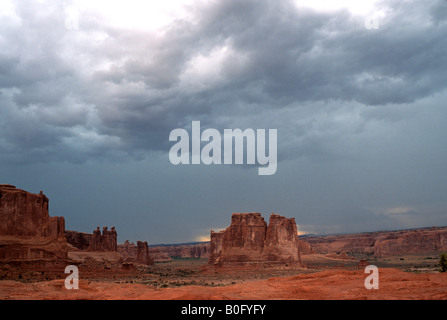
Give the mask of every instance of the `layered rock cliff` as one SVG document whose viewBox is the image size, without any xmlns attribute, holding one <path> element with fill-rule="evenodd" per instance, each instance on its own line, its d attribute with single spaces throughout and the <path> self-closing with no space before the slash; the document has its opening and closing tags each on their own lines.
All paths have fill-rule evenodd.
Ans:
<svg viewBox="0 0 447 320">
<path fill-rule="evenodd" d="M 167 245 L 151 246 L 149 249 L 150 252 L 155 261 L 167 261 L 173 258 L 189 258 L 194 259 L 209 258 L 210 244 L 208 241 L 203 243 L 179 244 Z"/>
<path fill-rule="evenodd" d="M 111 230 L 108 230 L 108 227 L 103 227 L 102 235 L 98 226 L 97 229 L 93 231 L 93 234 L 88 250 L 93 251 L 110 251 L 117 252 L 117 233 L 115 227 L 112 227 Z"/>
<path fill-rule="evenodd" d="M 38 194 L 33 194 L 15 187 L 16 186 L 1 184 L 0 189 L 0 261 L 3 262 L 22 261 L 22 262 L 39 260 L 46 261 L 62 259 L 67 259 L 67 244 L 65 236 L 65 221 L 63 217 L 49 217 L 49 199 L 41 192 Z"/>
<path fill-rule="evenodd" d="M 136 258 L 135 262 L 141 264 L 150 265 L 154 264 L 154 262 L 152 258 L 150 256 L 147 242 L 145 241 L 137 241 L 137 251 Z"/>
<path fill-rule="evenodd" d="M 428 252 L 440 252 L 447 251 L 447 227 L 433 227 L 429 228 L 424 228 L 405 230 L 371 232 L 365 233 L 319 236 L 303 237 L 300 241 L 309 245 L 312 253 L 339 253 L 344 251 L 349 254 L 361 254 L 382 257 L 405 254 Z"/>
<path fill-rule="evenodd" d="M 385 234 L 377 239 L 374 244 L 374 255 L 379 257 L 410 253 L 427 252 L 440 252 L 447 251 L 447 227 L 442 228 L 438 227 L 431 227 L 433 228 L 403 231 L 402 231 Z"/>
<path fill-rule="evenodd" d="M 154 260 L 151 256 L 147 242 L 137 241 L 137 246 L 132 242 L 126 240 L 124 244 L 118 245 L 118 251 L 123 258 L 124 262 L 129 263 L 134 263 L 141 264 L 150 265 L 154 264 Z"/>
<path fill-rule="evenodd" d="M 73 246 L 74 247 L 81 250 L 87 250 L 89 247 L 93 237 L 93 233 L 87 233 L 69 230 L 66 230 L 65 234 L 66 236 L 67 242 Z"/>
<path fill-rule="evenodd" d="M 98 228 L 92 232 L 94 233 L 86 233 L 75 231 L 70 230 L 65 232 L 66 239 L 72 246 L 81 250 L 95 251 L 108 252 L 118 252 L 117 233 L 115 227 L 112 227 L 110 231 L 107 227 L 103 227 L 102 234 L 99 227 Z"/>
<path fill-rule="evenodd" d="M 269 225 L 265 222 L 260 213 L 233 213 L 230 226 L 225 230 L 218 232 L 211 231 L 211 239 L 209 265 L 218 265 L 267 262 L 272 263 L 299 263 L 300 259 L 299 250 L 299 245 L 296 224 L 294 218 L 289 219 L 275 214 L 270 215 Z"/>
</svg>

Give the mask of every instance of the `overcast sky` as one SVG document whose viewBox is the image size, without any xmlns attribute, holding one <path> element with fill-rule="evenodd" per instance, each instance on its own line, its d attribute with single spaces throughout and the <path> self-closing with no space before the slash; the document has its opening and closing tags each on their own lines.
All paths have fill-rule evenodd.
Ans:
<svg viewBox="0 0 447 320">
<path fill-rule="evenodd" d="M 98 226 L 116 226 L 119 242 L 142 240 L 151 244 L 207 240 L 210 230 L 228 227 L 232 212 L 260 212 L 267 221 L 271 212 L 295 218 L 300 233 L 358 232 L 447 225 L 447 0 L 387 1 L 268 1 L 252 0 L 178 1 L 118 1 L 0 0 L 0 183 L 9 183 L 33 193 L 43 190 L 50 200 L 50 216 L 65 216 L 67 230 L 91 232 Z M 278 129 L 278 163 L 275 175 L 259 176 L 257 165 L 174 165 L 169 162 L 170 132 L 178 127 L 190 130 L 192 121 L 200 121 L 203 129 Z"/>
</svg>

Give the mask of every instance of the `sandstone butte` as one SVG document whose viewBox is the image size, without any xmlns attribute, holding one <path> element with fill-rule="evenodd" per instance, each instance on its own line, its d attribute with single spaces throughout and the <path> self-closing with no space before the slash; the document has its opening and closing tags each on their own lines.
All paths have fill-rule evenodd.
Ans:
<svg viewBox="0 0 447 320">
<path fill-rule="evenodd" d="M 260 213 L 233 213 L 231 219 L 231 223 L 229 227 L 222 231 L 218 232 L 211 231 L 211 241 L 210 248 L 209 265 L 221 266 L 234 264 L 255 263 L 287 263 L 296 264 L 300 263 L 300 258 L 298 237 L 296 224 L 294 218 L 286 218 L 272 213 L 268 225 L 264 220 Z"/>
<path fill-rule="evenodd" d="M 97 262 L 105 259 L 115 262 L 118 267 L 121 263 L 122 257 L 118 252 L 117 233 L 114 226 L 111 230 L 103 226 L 102 234 L 99 227 L 90 234 L 65 230 L 65 217 L 49 217 L 49 200 L 42 191 L 38 194 L 30 193 L 8 184 L 0 184 L 0 267 L 4 268 L 19 267 L 24 267 L 31 270 L 48 270 L 52 268 L 61 268 L 69 264 L 78 264 L 93 261 Z M 147 243 L 139 241 L 136 247 L 135 254 L 131 257 L 132 262 L 143 264 L 154 264 L 150 256 Z"/>
<path fill-rule="evenodd" d="M 33 194 L 7 184 L 0 184 L 0 261 L 19 264 L 26 263 L 44 264 L 67 260 L 67 244 L 65 236 L 65 221 L 63 217 L 49 217 L 49 199 L 41 192 L 38 194 Z"/>
</svg>

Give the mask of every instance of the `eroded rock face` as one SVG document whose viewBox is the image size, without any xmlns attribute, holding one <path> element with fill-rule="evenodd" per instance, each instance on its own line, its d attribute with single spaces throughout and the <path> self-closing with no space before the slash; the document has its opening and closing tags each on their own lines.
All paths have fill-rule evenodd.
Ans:
<svg viewBox="0 0 447 320">
<path fill-rule="evenodd" d="M 33 194 L 17 188 L 15 186 L 2 184 L 0 190 L 0 261 L 5 262 L 38 260 L 47 261 L 67 258 L 67 244 L 65 236 L 65 221 L 63 217 L 49 217 L 49 199 L 41 192 L 38 194 Z"/>
<path fill-rule="evenodd" d="M 117 233 L 115 227 L 112 227 L 111 230 L 108 230 L 108 227 L 103 227 L 102 235 L 98 226 L 97 229 L 93 231 L 93 236 L 92 236 L 88 250 L 93 251 L 111 251 L 115 252 L 118 250 L 117 243 Z"/>
<path fill-rule="evenodd" d="M 338 235 L 305 237 L 299 241 L 308 243 L 313 253 L 339 253 L 344 252 L 354 254 L 359 253 L 378 257 L 382 257 L 405 254 L 428 252 L 442 252 L 447 250 L 447 227 L 434 227 L 430 228 L 424 228 L 408 230 L 388 231 L 384 231 L 364 233 Z"/>
<path fill-rule="evenodd" d="M 153 246 L 149 248 L 152 257 L 157 261 L 166 261 L 172 258 L 191 258 L 196 259 L 205 258 L 209 258 L 210 245 L 208 241 L 203 243 L 185 244 L 169 245 Z"/>
<path fill-rule="evenodd" d="M 216 265 L 269 262 L 274 263 L 299 263 L 300 259 L 299 252 L 299 247 L 296 224 L 293 218 L 289 219 L 275 214 L 270 215 L 269 225 L 265 222 L 260 213 L 233 213 L 231 221 L 231 225 L 223 231 L 217 232 L 211 231 L 211 240 L 209 264 Z"/>
<path fill-rule="evenodd" d="M 132 242 L 126 240 L 124 244 L 118 245 L 118 251 L 121 255 L 126 263 L 136 263 L 141 264 L 150 265 L 154 264 L 154 260 L 151 256 L 149 250 L 147 242 L 137 241 L 137 246 Z"/>
<path fill-rule="evenodd" d="M 375 241 L 374 248 L 374 255 L 378 257 L 390 256 L 399 254 L 425 252 L 438 252 L 447 251 L 447 227 L 443 228 L 432 227 L 428 229 L 411 230 L 392 233 L 380 237 Z"/>
<path fill-rule="evenodd" d="M 262 254 L 266 235 L 267 224 L 262 217 L 260 213 L 233 213 L 231 221 L 231 225 L 223 232 L 222 247 L 222 263 L 230 263 L 255 262 L 263 260 Z"/>
<path fill-rule="evenodd" d="M 154 262 L 150 256 L 147 242 L 137 241 L 137 252 L 136 261 L 134 262 L 141 264 L 150 265 L 154 264 Z"/>
<path fill-rule="evenodd" d="M 77 248 L 81 250 L 86 250 L 89 248 L 91 241 L 93 237 L 93 234 L 74 231 L 70 230 L 66 230 L 65 234 L 66 236 L 67 242 L 76 248 Z"/>
<path fill-rule="evenodd" d="M 267 261 L 292 262 L 299 262 L 299 248 L 297 228 L 294 218 L 289 219 L 272 213 L 270 217 L 269 224 L 266 231 L 266 236 L 263 253 Z"/>
<path fill-rule="evenodd" d="M 224 231 L 216 232 L 215 233 L 212 229 L 211 231 L 210 238 L 210 243 L 209 264 L 212 265 L 222 265 L 222 251 L 223 245 Z"/>
<path fill-rule="evenodd" d="M 124 261 L 131 262 L 135 261 L 137 254 L 137 247 L 133 242 L 129 242 L 127 239 L 124 243 L 125 244 L 119 244 L 118 247 L 118 251 L 122 256 L 124 260 Z"/>
<path fill-rule="evenodd" d="M 41 192 L 38 194 L 33 194 L 17 188 L 15 186 L 2 184 L 0 187 L 0 235 L 9 236 L 54 237 L 52 238 L 65 237 L 65 222 L 63 217 L 50 217 L 48 209 L 49 207 L 49 199 Z"/>
<path fill-rule="evenodd" d="M 307 242 L 299 239 L 298 242 L 300 255 L 308 255 L 314 253 L 314 251 L 310 244 Z"/>
</svg>

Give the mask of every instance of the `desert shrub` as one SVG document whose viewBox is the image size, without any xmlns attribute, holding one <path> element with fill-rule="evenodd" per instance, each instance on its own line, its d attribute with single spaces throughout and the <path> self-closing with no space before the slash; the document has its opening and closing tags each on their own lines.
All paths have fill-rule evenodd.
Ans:
<svg viewBox="0 0 447 320">
<path fill-rule="evenodd" d="M 439 263 L 441 268 L 440 271 L 443 272 L 447 272 L 447 253 L 442 253 L 441 255 L 440 253 L 440 258 Z"/>
</svg>

